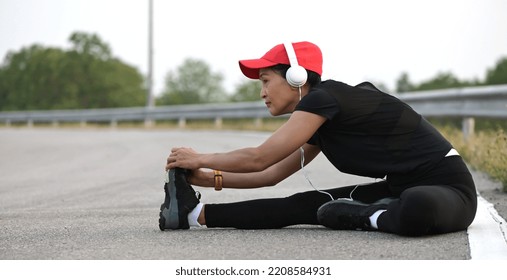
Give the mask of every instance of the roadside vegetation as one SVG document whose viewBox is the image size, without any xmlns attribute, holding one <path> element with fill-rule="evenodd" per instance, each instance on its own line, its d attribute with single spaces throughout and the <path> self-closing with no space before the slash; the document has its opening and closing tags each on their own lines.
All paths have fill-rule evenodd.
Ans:
<svg viewBox="0 0 507 280">
<path fill-rule="evenodd" d="M 507 134 L 505 128 L 479 130 L 465 140 L 461 129 L 448 125 L 440 126 L 436 125 L 442 134 L 450 141 L 469 165 L 473 168 L 489 175 L 492 179 L 497 180 L 502 183 L 504 192 L 507 192 Z"/>
</svg>

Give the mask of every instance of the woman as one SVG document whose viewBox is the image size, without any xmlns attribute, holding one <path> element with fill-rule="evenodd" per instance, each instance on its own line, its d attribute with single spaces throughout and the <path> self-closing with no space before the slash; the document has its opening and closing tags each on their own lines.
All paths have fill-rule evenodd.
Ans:
<svg viewBox="0 0 507 280">
<path fill-rule="evenodd" d="M 166 167 L 171 178 L 165 187 L 167 197 L 161 207 L 159 224 L 161 230 L 203 225 L 210 227 L 231 227 L 245 229 L 279 228 L 299 224 L 319 224 L 334 229 L 376 230 L 403 235 L 430 235 L 465 230 L 474 219 L 477 203 L 474 182 L 463 160 L 446 139 L 421 116 L 406 104 L 391 95 L 381 92 L 369 83 L 352 86 L 333 80 L 321 82 L 322 66 L 322 55 L 318 46 L 309 42 L 276 45 L 259 59 L 238 61 L 244 76 L 262 81 L 261 96 L 272 116 L 291 114 L 289 120 L 259 146 L 235 150 L 227 153 L 201 154 L 189 148 L 172 148 Z M 321 151 L 340 172 L 380 179 L 374 183 L 341 187 L 324 191 L 309 191 L 284 198 L 262 199 L 232 203 L 202 205 L 189 184 L 203 187 L 228 188 L 256 188 L 275 185 L 312 161 Z"/>
</svg>

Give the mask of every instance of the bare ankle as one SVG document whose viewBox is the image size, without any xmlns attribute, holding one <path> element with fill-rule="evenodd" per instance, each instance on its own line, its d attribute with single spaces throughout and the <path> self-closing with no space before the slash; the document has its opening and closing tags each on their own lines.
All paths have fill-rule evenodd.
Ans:
<svg viewBox="0 0 507 280">
<path fill-rule="evenodd" d="M 205 204 L 202 208 L 200 213 L 198 217 L 198 223 L 201 225 L 206 225 L 205 214 Z"/>
</svg>

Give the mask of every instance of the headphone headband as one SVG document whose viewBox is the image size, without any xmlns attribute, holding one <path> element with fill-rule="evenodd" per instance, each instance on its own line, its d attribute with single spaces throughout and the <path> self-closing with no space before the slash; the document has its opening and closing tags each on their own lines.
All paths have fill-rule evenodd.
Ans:
<svg viewBox="0 0 507 280">
<path fill-rule="evenodd" d="M 290 42 L 285 42 L 284 44 L 289 60 L 291 66 L 299 66 L 296 54 L 292 43 Z"/>
</svg>

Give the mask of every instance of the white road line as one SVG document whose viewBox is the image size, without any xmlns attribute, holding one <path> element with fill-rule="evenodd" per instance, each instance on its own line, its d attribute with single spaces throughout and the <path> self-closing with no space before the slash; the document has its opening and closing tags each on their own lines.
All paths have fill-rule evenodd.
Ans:
<svg viewBox="0 0 507 280">
<path fill-rule="evenodd" d="M 478 196 L 478 206 L 476 216 L 471 226 L 467 230 L 472 260 L 501 259 L 507 259 L 507 223 L 497 212 L 492 204 L 479 195 Z"/>
</svg>

